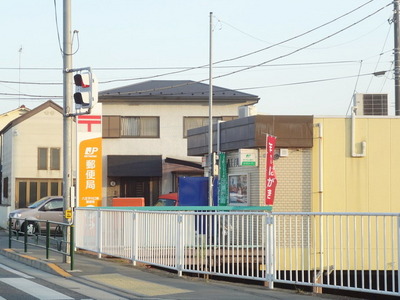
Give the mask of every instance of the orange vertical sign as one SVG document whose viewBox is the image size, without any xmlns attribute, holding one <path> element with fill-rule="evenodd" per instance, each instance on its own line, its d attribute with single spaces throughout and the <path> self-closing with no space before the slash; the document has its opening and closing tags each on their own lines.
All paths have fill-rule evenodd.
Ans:
<svg viewBox="0 0 400 300">
<path fill-rule="evenodd" d="M 101 206 L 102 200 L 101 194 L 102 192 L 102 137 L 84 140 L 79 144 L 79 196 L 78 198 L 80 207 Z"/>
</svg>

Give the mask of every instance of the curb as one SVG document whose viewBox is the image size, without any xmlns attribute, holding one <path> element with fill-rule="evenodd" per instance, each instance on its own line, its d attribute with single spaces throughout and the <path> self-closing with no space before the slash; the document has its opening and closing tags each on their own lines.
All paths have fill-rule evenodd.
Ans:
<svg viewBox="0 0 400 300">
<path fill-rule="evenodd" d="M 72 275 L 61 268 L 57 265 L 56 264 L 44 261 L 35 257 L 23 254 L 20 254 L 12 249 L 7 248 L 5 249 L 0 249 L 0 254 L 1 254 L 11 259 L 30 266 L 43 271 L 56 275 L 64 277 L 72 277 Z"/>
</svg>

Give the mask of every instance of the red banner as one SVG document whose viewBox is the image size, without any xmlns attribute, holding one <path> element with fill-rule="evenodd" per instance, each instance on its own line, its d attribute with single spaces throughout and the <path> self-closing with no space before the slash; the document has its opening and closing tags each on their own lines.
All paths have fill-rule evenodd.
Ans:
<svg viewBox="0 0 400 300">
<path fill-rule="evenodd" d="M 273 205 L 275 194 L 275 190 L 277 183 L 273 160 L 274 160 L 274 154 L 276 141 L 276 137 L 268 135 L 267 134 L 266 141 L 266 180 L 265 201 L 266 205 Z"/>
</svg>

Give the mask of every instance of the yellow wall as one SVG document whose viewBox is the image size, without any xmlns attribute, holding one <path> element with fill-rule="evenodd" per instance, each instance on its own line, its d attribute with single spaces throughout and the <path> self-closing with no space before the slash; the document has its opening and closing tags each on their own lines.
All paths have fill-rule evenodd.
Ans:
<svg viewBox="0 0 400 300">
<path fill-rule="evenodd" d="M 322 211 L 329 212 L 400 212 L 400 118 L 376 117 L 356 117 L 355 126 L 355 144 L 356 153 L 361 153 L 361 142 L 366 141 L 366 157 L 351 157 L 351 118 L 327 117 L 314 119 L 314 124 L 322 124 L 322 148 L 319 141 L 319 128 L 314 126 L 314 144 L 312 158 L 312 211 L 317 212 L 321 211 L 320 203 L 323 203 Z M 319 179 L 320 171 L 319 152 L 321 148 L 323 152 L 322 167 L 323 182 L 322 193 L 319 192 Z"/>
</svg>

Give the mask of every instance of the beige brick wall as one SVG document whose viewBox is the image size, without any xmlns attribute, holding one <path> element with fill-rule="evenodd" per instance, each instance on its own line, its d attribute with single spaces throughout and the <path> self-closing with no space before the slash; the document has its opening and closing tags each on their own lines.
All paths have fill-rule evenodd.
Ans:
<svg viewBox="0 0 400 300">
<path fill-rule="evenodd" d="M 278 212 L 311 212 L 311 149 L 288 149 L 288 156 L 274 160 L 276 174 L 278 182 L 276 192 L 275 201 L 273 207 L 273 211 Z M 258 167 L 245 166 L 232 166 L 228 167 L 228 174 L 248 174 L 250 206 L 260 206 L 264 205 L 265 189 L 265 149 L 259 149 L 258 158 Z M 238 158 L 237 150 L 227 154 L 227 159 L 233 161 Z"/>
<path fill-rule="evenodd" d="M 311 163 L 311 149 L 288 149 L 289 153 L 288 157 L 281 157 L 274 161 L 276 173 L 278 181 L 274 206 L 273 210 L 277 212 L 311 212 L 311 180 L 312 176 L 311 171 L 312 170 Z"/>
</svg>

